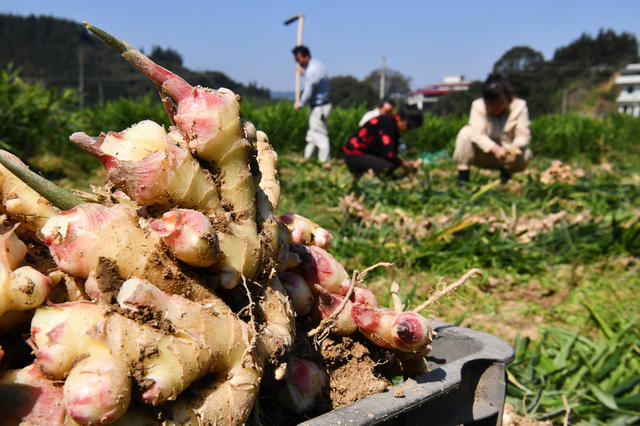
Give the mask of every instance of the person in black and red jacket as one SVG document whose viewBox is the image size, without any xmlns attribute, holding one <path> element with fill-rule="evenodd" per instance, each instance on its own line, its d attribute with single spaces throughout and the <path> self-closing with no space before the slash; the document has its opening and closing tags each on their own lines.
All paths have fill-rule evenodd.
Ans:
<svg viewBox="0 0 640 426">
<path fill-rule="evenodd" d="M 422 115 L 419 111 L 401 107 L 396 115 L 384 114 L 370 120 L 362 126 L 353 134 L 342 148 L 345 155 L 345 162 L 351 173 L 358 177 L 369 170 L 378 175 L 391 175 L 398 167 L 402 167 L 406 173 L 415 167 L 398 156 L 400 133 L 410 128 L 419 127 L 422 123 Z"/>
</svg>

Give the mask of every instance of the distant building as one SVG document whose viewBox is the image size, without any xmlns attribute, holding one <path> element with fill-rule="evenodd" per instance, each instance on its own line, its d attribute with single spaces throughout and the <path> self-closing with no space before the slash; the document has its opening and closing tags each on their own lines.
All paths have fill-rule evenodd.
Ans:
<svg viewBox="0 0 640 426">
<path fill-rule="evenodd" d="M 429 109 L 435 104 L 440 97 L 447 93 L 454 91 L 465 91 L 469 90 L 469 86 L 474 82 L 470 81 L 465 81 L 463 75 L 455 75 L 453 76 L 445 76 L 443 82 L 429 85 L 409 93 L 407 101 L 409 105 L 416 105 L 420 110 Z"/>
<path fill-rule="evenodd" d="M 620 92 L 616 100 L 618 104 L 618 111 L 621 113 L 628 114 L 636 117 L 640 117 L 640 63 L 636 64 L 628 64 L 624 69 L 620 71 L 620 75 L 615 79 L 615 83 L 620 86 Z"/>
</svg>

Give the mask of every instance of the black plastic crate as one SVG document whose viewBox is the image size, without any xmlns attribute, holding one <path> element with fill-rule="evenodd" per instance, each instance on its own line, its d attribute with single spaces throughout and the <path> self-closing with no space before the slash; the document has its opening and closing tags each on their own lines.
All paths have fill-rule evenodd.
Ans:
<svg viewBox="0 0 640 426">
<path fill-rule="evenodd" d="M 514 359 L 514 350 L 508 343 L 494 336 L 466 328 L 439 322 L 431 322 L 437 334 L 432 343 L 432 350 L 427 357 L 429 372 L 395 386 L 389 390 L 369 397 L 301 423 L 306 426 L 335 425 L 349 426 L 354 425 L 456 425 L 464 424 L 483 425 L 501 425 L 506 391 L 506 365 Z"/>
</svg>

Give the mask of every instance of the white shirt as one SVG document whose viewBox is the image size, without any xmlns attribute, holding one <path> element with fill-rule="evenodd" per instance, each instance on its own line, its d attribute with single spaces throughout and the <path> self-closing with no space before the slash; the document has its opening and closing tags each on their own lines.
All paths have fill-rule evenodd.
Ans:
<svg viewBox="0 0 640 426">
<path fill-rule="evenodd" d="M 361 127 L 374 117 L 378 117 L 380 114 L 380 112 L 378 108 L 374 109 L 366 112 L 363 116 L 359 122 L 359 127 Z"/>
</svg>

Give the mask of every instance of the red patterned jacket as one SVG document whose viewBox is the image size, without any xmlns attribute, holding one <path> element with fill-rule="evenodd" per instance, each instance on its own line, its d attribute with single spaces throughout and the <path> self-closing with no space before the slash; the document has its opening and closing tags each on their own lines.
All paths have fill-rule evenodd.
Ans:
<svg viewBox="0 0 640 426">
<path fill-rule="evenodd" d="M 371 155 L 383 158 L 397 165 L 401 162 L 398 156 L 399 134 L 395 117 L 392 115 L 381 115 L 370 120 L 357 130 L 349 139 L 342 149 L 347 156 L 352 155 L 362 156 L 363 155 Z"/>
</svg>

